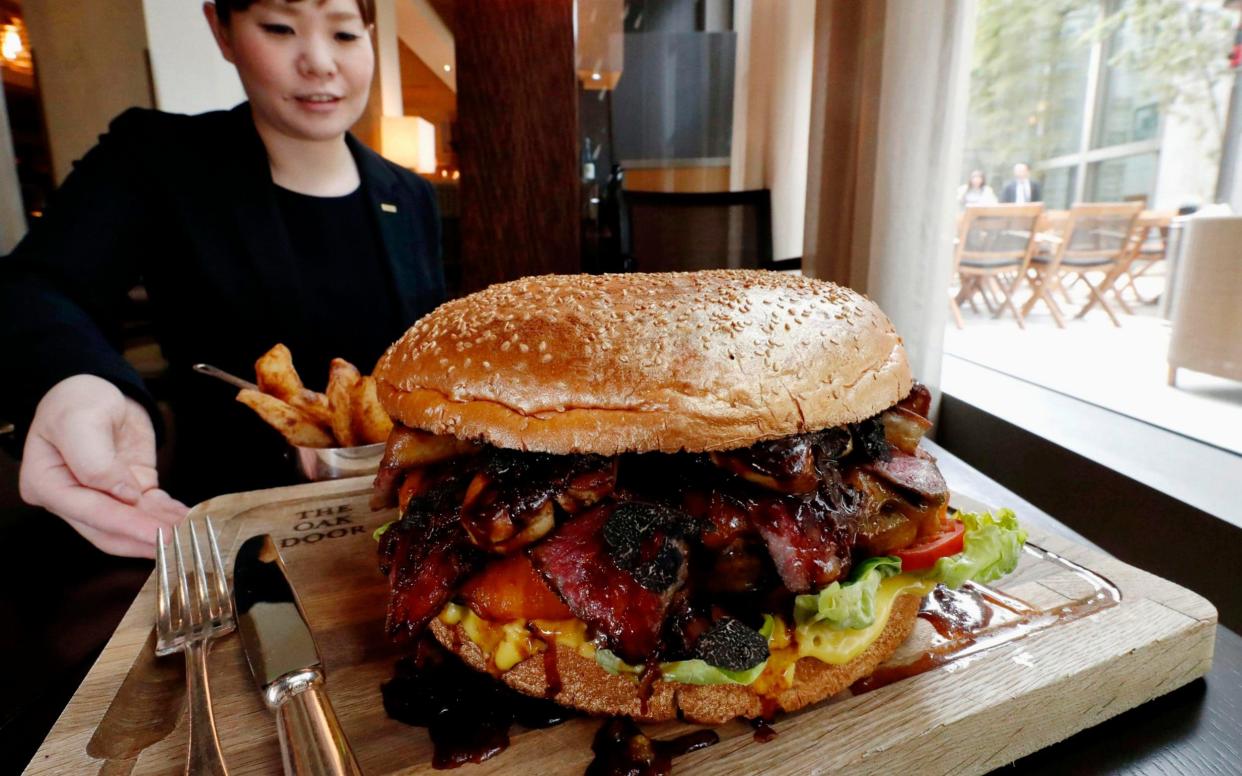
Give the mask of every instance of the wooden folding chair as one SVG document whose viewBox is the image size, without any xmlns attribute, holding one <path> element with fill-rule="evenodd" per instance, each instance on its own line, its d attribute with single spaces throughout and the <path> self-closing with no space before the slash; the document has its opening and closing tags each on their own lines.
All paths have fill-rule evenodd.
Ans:
<svg viewBox="0 0 1242 776">
<path fill-rule="evenodd" d="M 1128 265 L 1135 222 L 1142 208 L 1142 202 L 1076 204 L 1070 209 L 1059 243 L 1050 255 L 1033 257 L 1028 277 L 1033 293 L 1021 309 L 1026 316 L 1038 301 L 1043 300 L 1051 312 L 1058 326 L 1064 328 L 1063 316 L 1050 291 L 1059 286 L 1063 275 L 1076 274 L 1088 286 L 1090 298 L 1075 316 L 1081 318 L 1097 303 L 1102 307 L 1114 325 L 1120 327 L 1121 323 L 1103 296 L 1112 287 L 1121 271 Z M 1092 283 L 1089 273 L 1102 272 L 1102 279 L 1097 283 Z M 1129 312 L 1122 300 L 1121 306 Z"/>
<path fill-rule="evenodd" d="M 973 303 L 972 297 L 978 292 L 995 318 L 1008 309 L 1012 311 L 1020 328 L 1024 328 L 1023 314 L 1014 302 L 1013 294 L 1029 267 L 1035 243 L 1036 225 L 1043 210 L 1041 202 L 1035 204 L 968 206 L 960 219 L 954 259 L 955 270 L 960 281 L 960 289 L 957 295 L 950 298 L 951 311 L 959 329 L 963 327 L 960 309 L 961 302 Z"/>
<path fill-rule="evenodd" d="M 1172 219 L 1177 216 L 1174 210 L 1160 211 L 1144 210 L 1138 217 L 1135 227 L 1135 235 L 1129 260 L 1126 266 L 1119 274 L 1118 280 L 1121 285 L 1114 285 L 1115 294 L 1120 298 L 1124 291 L 1129 289 L 1139 304 L 1153 304 L 1157 298 L 1148 299 L 1142 296 L 1134 282 L 1167 257 L 1167 252 L 1169 231 Z"/>
</svg>

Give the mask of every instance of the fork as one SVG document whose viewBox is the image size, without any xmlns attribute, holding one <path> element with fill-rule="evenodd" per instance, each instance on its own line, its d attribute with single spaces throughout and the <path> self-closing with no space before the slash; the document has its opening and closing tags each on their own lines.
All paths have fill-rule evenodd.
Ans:
<svg viewBox="0 0 1242 776">
<path fill-rule="evenodd" d="M 198 534 L 193 518 L 187 522 L 193 567 L 188 569 L 182 552 L 181 531 L 174 525 L 172 533 L 172 544 L 176 565 L 176 587 L 170 587 L 163 528 L 158 529 L 156 554 L 158 574 L 157 634 L 156 655 L 163 656 L 182 650 L 186 656 L 187 693 L 190 701 L 189 748 L 185 774 L 227 775 L 212 710 L 207 668 L 207 655 L 211 640 L 235 630 L 236 618 L 215 533 L 209 517 L 204 517 L 214 585 L 209 586 Z M 192 577 L 194 597 L 189 596 Z"/>
</svg>

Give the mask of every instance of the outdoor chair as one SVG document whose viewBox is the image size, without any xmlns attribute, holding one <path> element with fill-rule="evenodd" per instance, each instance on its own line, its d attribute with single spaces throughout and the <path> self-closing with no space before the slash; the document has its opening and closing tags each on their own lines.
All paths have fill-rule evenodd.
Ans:
<svg viewBox="0 0 1242 776">
<path fill-rule="evenodd" d="M 967 206 L 960 219 L 954 258 L 954 268 L 960 282 L 959 292 L 950 298 L 950 305 L 957 328 L 964 327 L 959 306 L 964 302 L 972 304 L 974 294 L 979 293 L 995 318 L 1007 308 L 1013 312 L 1019 327 L 1024 329 L 1023 314 L 1013 301 L 1013 294 L 1029 267 L 1035 242 L 1036 225 L 1044 208 L 1041 203 L 1015 205 Z"/>
<path fill-rule="evenodd" d="M 1158 211 L 1144 210 L 1137 219 L 1130 257 L 1125 268 L 1120 274 L 1119 283 L 1113 287 L 1119 299 L 1124 291 L 1129 289 L 1139 304 L 1152 304 L 1157 300 L 1144 298 L 1134 282 L 1167 257 L 1168 237 L 1171 221 L 1176 215 L 1176 211 Z"/>
<path fill-rule="evenodd" d="M 1142 202 L 1124 203 L 1091 203 L 1074 205 L 1069 212 L 1058 240 L 1048 253 L 1034 256 L 1026 277 L 1032 288 L 1032 295 L 1022 307 L 1022 315 L 1028 315 L 1038 301 L 1042 300 L 1049 309 L 1058 327 L 1064 328 L 1064 317 L 1051 292 L 1061 286 L 1063 276 L 1074 274 L 1088 286 L 1089 299 L 1075 316 L 1081 318 L 1096 304 L 1100 305 L 1115 326 L 1120 327 L 1120 322 L 1104 295 L 1112 286 L 1128 264 L 1136 220 L 1142 208 Z M 1089 273 L 1100 273 L 1101 279 L 1093 284 Z M 1126 310 L 1124 301 L 1119 304 Z"/>
</svg>

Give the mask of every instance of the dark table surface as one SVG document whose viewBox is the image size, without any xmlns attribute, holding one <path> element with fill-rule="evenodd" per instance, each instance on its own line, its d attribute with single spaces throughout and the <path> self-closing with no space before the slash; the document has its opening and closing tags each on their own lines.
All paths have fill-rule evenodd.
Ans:
<svg viewBox="0 0 1242 776">
<path fill-rule="evenodd" d="M 0 581 L 4 587 L 0 640 L 0 664 L 5 667 L 0 684 L 0 774 L 17 773 L 25 766 L 86 674 L 150 572 L 151 562 L 113 558 L 99 553 L 59 519 L 16 502 L 15 473 L 12 461 L 0 461 Z M 1208 676 L 1005 767 L 997 773 L 1047 773 L 1242 774 L 1242 636 L 1219 627 L 1213 668 Z M 1087 545 L 1085 539 L 934 444 L 929 444 L 952 488 L 986 503 L 1012 507 L 1025 522 Z M 1242 547 L 1222 548 L 1217 560 L 1242 557 Z M 1236 566 L 1223 572 L 1237 574 Z"/>
</svg>

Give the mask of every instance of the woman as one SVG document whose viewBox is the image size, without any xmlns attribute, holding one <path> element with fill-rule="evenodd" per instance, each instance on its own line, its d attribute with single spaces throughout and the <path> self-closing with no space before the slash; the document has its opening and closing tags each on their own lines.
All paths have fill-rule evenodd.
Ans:
<svg viewBox="0 0 1242 776">
<path fill-rule="evenodd" d="M 997 203 L 997 198 L 992 188 L 986 184 L 985 174 L 980 170 L 975 170 L 970 173 L 968 182 L 959 187 L 957 196 L 959 207 L 963 208 L 973 205 L 988 205 Z"/>
<path fill-rule="evenodd" d="M 167 388 L 175 418 L 176 452 L 169 490 L 184 501 L 279 482 L 282 443 L 220 386 L 191 373 L 190 365 L 201 360 L 244 375 L 262 352 L 279 340 L 289 345 L 309 383 L 326 378 L 329 360 L 337 355 L 368 367 L 407 325 L 444 299 L 444 280 L 438 257 L 438 222 L 431 185 L 366 149 L 347 132 L 366 106 L 374 65 L 372 0 L 220 0 L 203 8 L 221 52 L 237 69 L 249 101 L 231 110 L 186 117 L 135 108 L 121 115 L 65 181 L 47 212 L 0 269 L 0 326 L 13 377 L 0 386 L 2 412 L 28 429 L 19 481 L 23 499 L 62 517 L 87 539 L 109 553 L 151 557 L 157 527 L 180 521 L 187 507 L 160 487 L 155 467 L 157 438 L 164 433 L 156 404 L 144 383 L 113 347 L 127 291 L 140 281 L 149 292 L 157 336 L 168 365 Z"/>
</svg>

